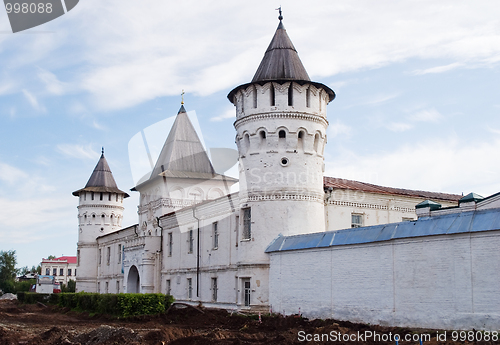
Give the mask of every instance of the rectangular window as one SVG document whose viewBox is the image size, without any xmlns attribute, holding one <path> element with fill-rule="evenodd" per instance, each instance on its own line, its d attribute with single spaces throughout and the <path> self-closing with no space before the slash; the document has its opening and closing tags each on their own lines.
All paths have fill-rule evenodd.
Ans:
<svg viewBox="0 0 500 345">
<path fill-rule="evenodd" d="M 46 268 L 46 273 L 44 274 L 49 275 L 50 275 L 50 268 Z"/>
<path fill-rule="evenodd" d="M 80 250 L 77 250 L 77 266 L 81 265 L 80 264 Z"/>
<path fill-rule="evenodd" d="M 111 247 L 107 247 L 107 263 L 108 267 L 110 265 Z"/>
<path fill-rule="evenodd" d="M 361 214 L 352 214 L 351 217 L 351 228 L 355 228 L 362 227 L 363 225 L 363 215 Z"/>
<path fill-rule="evenodd" d="M 109 289 L 109 282 L 105 282 L 105 293 L 108 293 Z"/>
<path fill-rule="evenodd" d="M 192 278 L 187 278 L 188 292 L 187 290 L 188 294 L 188 299 L 191 299 L 192 297 Z"/>
<path fill-rule="evenodd" d="M 214 222 L 213 225 L 213 249 L 217 249 L 218 248 L 219 240 L 218 223 L 219 222 Z"/>
<path fill-rule="evenodd" d="M 169 295 L 171 294 L 171 281 L 172 280 L 168 279 L 166 281 L 166 294 Z"/>
<path fill-rule="evenodd" d="M 168 256 L 172 256 L 173 246 L 173 235 L 171 231 L 169 234 L 168 232 Z"/>
<path fill-rule="evenodd" d="M 116 282 L 116 293 L 120 293 L 120 282 L 118 279 Z"/>
<path fill-rule="evenodd" d="M 244 208 L 243 211 L 243 231 L 242 238 L 245 239 L 251 239 L 251 208 Z"/>
<path fill-rule="evenodd" d="M 235 229 L 236 237 L 235 235 L 236 241 L 236 247 L 238 247 L 239 235 L 239 216 L 236 215 L 235 218 Z"/>
<path fill-rule="evenodd" d="M 98 282 L 97 285 L 97 292 L 100 293 L 100 282 Z"/>
<path fill-rule="evenodd" d="M 218 291 L 217 284 L 217 278 L 213 278 L 211 279 L 212 293 L 212 301 L 217 301 L 217 289 Z"/>
<path fill-rule="evenodd" d="M 76 268 L 74 274 L 76 277 L 77 273 L 77 269 Z"/>
<path fill-rule="evenodd" d="M 120 243 L 118 246 L 118 263 L 121 263 L 122 250 L 122 246 Z"/>
<path fill-rule="evenodd" d="M 60 276 L 63 276 L 64 274 L 64 269 L 62 268 L 60 268 L 59 273 Z"/>
<path fill-rule="evenodd" d="M 251 289 L 250 280 L 248 277 L 247 279 L 243 279 L 243 289 L 244 305 L 246 306 L 250 306 L 251 302 Z"/>
<path fill-rule="evenodd" d="M 57 276 L 57 268 L 53 268 L 53 276 Z"/>
<path fill-rule="evenodd" d="M 94 192 L 91 192 L 91 200 L 94 200 Z"/>
<path fill-rule="evenodd" d="M 100 199 L 102 202 L 103 198 L 103 194 L 104 193 L 100 192 Z"/>
<path fill-rule="evenodd" d="M 72 269 L 68 269 L 68 276 L 71 276 L 72 274 Z"/>
<path fill-rule="evenodd" d="M 188 232 L 188 253 L 193 253 L 194 242 L 193 233 L 193 229 L 190 229 Z"/>
<path fill-rule="evenodd" d="M 99 249 L 99 253 L 98 264 L 101 265 L 101 258 L 102 254 L 101 249 Z"/>
</svg>

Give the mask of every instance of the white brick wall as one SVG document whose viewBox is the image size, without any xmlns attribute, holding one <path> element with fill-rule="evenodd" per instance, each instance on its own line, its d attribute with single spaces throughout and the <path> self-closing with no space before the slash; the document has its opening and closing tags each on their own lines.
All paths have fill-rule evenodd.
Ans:
<svg viewBox="0 0 500 345">
<path fill-rule="evenodd" d="M 498 291 L 500 284 L 500 253 L 498 249 L 500 242 L 500 230 L 467 234 L 432 236 L 359 245 L 338 246 L 329 248 L 271 253 L 270 280 L 270 303 L 274 311 L 289 314 L 298 313 L 299 309 L 306 317 L 331 318 L 377 324 L 431 328 L 464 329 L 500 329 L 500 295 Z"/>
</svg>

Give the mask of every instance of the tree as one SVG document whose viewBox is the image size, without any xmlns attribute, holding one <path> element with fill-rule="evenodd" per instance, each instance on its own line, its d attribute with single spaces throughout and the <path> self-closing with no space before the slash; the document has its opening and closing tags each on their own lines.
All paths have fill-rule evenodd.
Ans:
<svg viewBox="0 0 500 345">
<path fill-rule="evenodd" d="M 49 255 L 47 259 L 49 260 L 54 259 L 56 259 L 56 256 L 52 255 Z"/>
<path fill-rule="evenodd" d="M 15 250 L 10 250 L 8 251 L 0 251 L 0 288 L 5 292 L 15 292 L 15 286 L 14 286 L 16 275 L 18 271 L 15 267 L 17 262 L 16 257 Z"/>
</svg>

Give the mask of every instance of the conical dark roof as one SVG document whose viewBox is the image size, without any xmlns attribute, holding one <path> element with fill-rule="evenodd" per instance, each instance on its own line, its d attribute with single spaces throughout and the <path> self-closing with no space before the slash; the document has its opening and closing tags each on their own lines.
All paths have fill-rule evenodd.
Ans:
<svg viewBox="0 0 500 345">
<path fill-rule="evenodd" d="M 128 194 L 118 189 L 117 185 L 107 162 L 104 156 L 103 152 L 92 174 L 85 187 L 79 190 L 72 193 L 75 196 L 79 196 L 79 193 L 84 191 L 97 192 L 109 192 L 113 193 L 124 194 L 125 198 L 129 196 Z"/>
<path fill-rule="evenodd" d="M 280 22 L 273 38 L 270 43 L 258 68 L 251 82 L 246 84 L 241 85 L 233 89 L 227 96 L 230 102 L 234 103 L 234 97 L 239 89 L 244 89 L 253 83 L 257 83 L 262 84 L 273 81 L 282 84 L 289 81 L 296 82 L 300 84 L 309 83 L 317 87 L 325 90 L 329 96 L 329 102 L 335 98 L 335 92 L 326 85 L 316 82 L 311 81 L 306 70 L 301 61 L 296 50 L 285 29 L 280 17 Z"/>
<path fill-rule="evenodd" d="M 259 66 L 252 80 L 252 83 L 264 81 L 288 80 L 299 81 L 311 81 L 300 59 L 296 50 L 287 33 L 281 20 L 273 38 L 265 53 L 264 57 Z"/>
<path fill-rule="evenodd" d="M 182 105 L 179 111 L 151 175 L 150 180 L 155 178 L 165 171 L 185 172 L 209 174 L 216 174 L 206 152 L 189 118 L 183 105 Z"/>
</svg>

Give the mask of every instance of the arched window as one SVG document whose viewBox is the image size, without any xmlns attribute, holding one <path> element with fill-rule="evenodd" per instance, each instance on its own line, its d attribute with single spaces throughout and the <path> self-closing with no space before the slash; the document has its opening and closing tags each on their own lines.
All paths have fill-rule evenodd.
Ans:
<svg viewBox="0 0 500 345">
<path fill-rule="evenodd" d="M 283 150 L 284 149 L 286 148 L 286 131 L 282 129 L 278 131 L 278 143 L 279 149 Z"/>
<path fill-rule="evenodd" d="M 244 136 L 244 147 L 243 151 L 245 155 L 248 151 L 250 147 L 250 141 L 248 133 L 247 132 Z"/>
<path fill-rule="evenodd" d="M 259 133 L 260 139 L 260 149 L 264 149 L 266 144 L 266 138 L 267 136 L 265 131 L 263 130 L 262 129 Z"/>
<path fill-rule="evenodd" d="M 303 144 L 304 138 L 304 134 L 305 134 L 303 130 L 300 130 L 298 133 L 297 149 L 299 150 L 303 150 L 304 148 L 304 142 Z"/>
<path fill-rule="evenodd" d="M 319 141 L 320 137 L 318 133 L 315 134 L 314 143 L 314 151 L 315 149 L 316 153 L 318 153 L 319 147 Z"/>
</svg>

